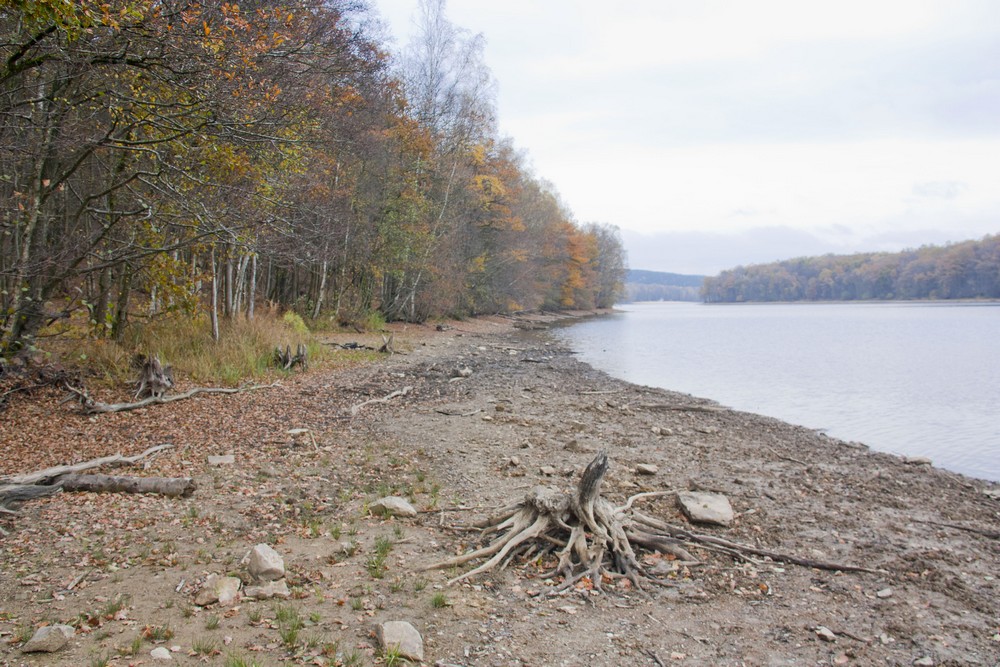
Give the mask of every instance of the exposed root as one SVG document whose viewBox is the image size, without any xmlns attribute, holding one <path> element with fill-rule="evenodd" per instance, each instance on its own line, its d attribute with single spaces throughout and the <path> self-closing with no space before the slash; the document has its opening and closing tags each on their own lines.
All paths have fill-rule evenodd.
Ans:
<svg viewBox="0 0 1000 667">
<path fill-rule="evenodd" d="M 586 578 L 599 591 L 606 582 L 626 578 L 639 590 L 648 582 L 664 583 L 646 570 L 637 558 L 632 544 L 675 557 L 689 564 L 697 564 L 697 560 L 678 545 L 680 541 L 667 535 L 634 526 L 628 511 L 637 497 L 631 498 L 623 508 L 616 508 L 599 495 L 609 464 L 606 452 L 602 451 L 585 469 L 575 494 L 570 495 L 544 487 L 535 487 L 517 504 L 504 508 L 479 525 L 485 536 L 500 534 L 485 546 L 427 567 L 431 569 L 449 568 L 482 559 L 488 559 L 477 567 L 450 580 L 452 584 L 494 569 L 503 569 L 515 558 L 553 553 L 557 559 L 557 565 L 545 578 L 560 577 L 563 581 L 550 592 L 558 593 L 571 589 Z"/>
<path fill-rule="evenodd" d="M 552 595 L 572 589 L 586 579 L 589 586 L 601 591 L 604 584 L 626 579 L 637 589 L 642 590 L 646 584 L 671 585 L 671 581 L 644 567 L 634 551 L 638 547 L 673 557 L 683 566 L 697 565 L 700 561 L 688 551 L 691 546 L 727 554 L 736 559 L 749 560 L 754 556 L 815 568 L 848 571 L 875 572 L 869 568 L 813 560 L 742 544 L 676 527 L 631 509 L 639 498 L 666 495 L 672 491 L 644 493 L 629 498 L 623 506 L 615 507 L 600 495 L 601 484 L 609 466 L 606 451 L 601 451 L 584 471 L 575 493 L 570 494 L 543 487 L 534 487 L 519 503 L 503 508 L 487 519 L 476 524 L 484 538 L 496 535 L 486 545 L 450 559 L 427 566 L 426 570 L 456 567 L 473 561 L 486 560 L 473 569 L 451 579 L 449 585 L 495 569 L 502 570 L 516 558 L 536 560 L 553 553 L 557 560 L 555 567 L 541 576 L 546 579 L 561 578 L 560 582 L 549 590 Z"/>
</svg>

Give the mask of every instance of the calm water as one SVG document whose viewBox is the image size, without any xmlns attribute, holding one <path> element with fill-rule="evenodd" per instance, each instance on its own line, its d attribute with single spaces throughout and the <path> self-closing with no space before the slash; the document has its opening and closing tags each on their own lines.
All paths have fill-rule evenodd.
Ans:
<svg viewBox="0 0 1000 667">
<path fill-rule="evenodd" d="M 911 456 L 927 456 L 941 467 L 980 478 L 1000 480 L 1000 303 L 885 303 L 841 304 L 707 305 L 687 303 L 646 303 L 620 306 L 621 313 L 559 329 L 557 335 L 591 365 L 630 382 L 669 389 L 716 400 L 724 405 L 821 430 L 838 439 L 863 442 L 875 449 Z"/>
</svg>

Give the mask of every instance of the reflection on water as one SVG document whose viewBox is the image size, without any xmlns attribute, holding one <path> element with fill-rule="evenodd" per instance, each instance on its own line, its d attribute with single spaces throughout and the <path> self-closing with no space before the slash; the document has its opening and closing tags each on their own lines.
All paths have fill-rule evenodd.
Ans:
<svg viewBox="0 0 1000 667">
<path fill-rule="evenodd" d="M 876 449 L 911 456 L 926 456 L 944 468 L 982 478 L 1000 481 L 1000 304 L 994 303 L 895 303 L 831 304 L 707 305 L 686 303 L 651 303 L 620 306 L 621 313 L 560 329 L 557 334 L 593 366 L 628 381 L 707 397 L 736 409 L 763 414 L 824 431 L 840 439 L 863 442 Z"/>
</svg>

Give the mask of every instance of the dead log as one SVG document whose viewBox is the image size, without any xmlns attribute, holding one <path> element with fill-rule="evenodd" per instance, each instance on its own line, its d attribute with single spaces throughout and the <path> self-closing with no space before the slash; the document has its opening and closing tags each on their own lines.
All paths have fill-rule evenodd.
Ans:
<svg viewBox="0 0 1000 667">
<path fill-rule="evenodd" d="M 636 548 L 641 548 L 673 556 L 683 565 L 696 565 L 700 562 L 687 551 L 688 546 L 701 545 L 736 556 L 753 554 L 804 566 L 847 571 L 874 571 L 865 568 L 820 562 L 740 544 L 680 529 L 632 510 L 634 500 L 662 493 L 657 492 L 638 494 L 617 508 L 601 496 L 601 486 L 609 465 L 607 454 L 602 450 L 587 466 L 574 493 L 567 493 L 544 487 L 535 487 L 520 502 L 505 508 L 480 525 L 483 537 L 490 540 L 480 547 L 461 555 L 427 566 L 426 570 L 455 567 L 473 561 L 485 561 L 473 569 L 450 580 L 449 585 L 494 569 L 503 569 L 516 557 L 539 559 L 549 556 L 556 558 L 555 568 L 541 576 L 546 579 L 561 578 L 560 583 L 551 589 L 550 593 L 562 593 L 587 580 L 587 586 L 599 591 L 606 582 L 626 579 L 640 590 L 648 583 L 670 585 L 659 573 L 645 567 L 638 558 Z"/>
<path fill-rule="evenodd" d="M 171 497 L 188 497 L 193 494 L 196 489 L 196 483 L 190 478 L 141 477 L 135 476 L 117 476 L 98 474 L 70 474 L 60 479 L 57 484 L 65 491 L 127 493 L 156 494 Z"/>
</svg>

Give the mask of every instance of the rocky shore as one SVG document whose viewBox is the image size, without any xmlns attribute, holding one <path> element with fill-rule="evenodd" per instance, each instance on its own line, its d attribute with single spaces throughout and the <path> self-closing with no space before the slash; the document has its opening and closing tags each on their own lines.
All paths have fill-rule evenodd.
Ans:
<svg viewBox="0 0 1000 667">
<path fill-rule="evenodd" d="M 550 318 L 491 319 L 395 329 L 396 355 L 343 370 L 314 369 L 259 393 L 198 398 L 139 411 L 86 418 L 69 412 L 54 393 L 10 404 L 0 422 L 1 475 L 122 451 L 131 455 L 162 442 L 174 445 L 134 474 L 194 476 L 199 488 L 189 499 L 121 494 L 64 493 L 24 504 L 18 517 L 4 517 L 0 551 L 0 662 L 7 665 L 136 664 L 380 665 L 400 659 L 378 639 L 401 621 L 419 633 L 423 665 L 996 665 L 1000 663 L 1000 497 L 999 487 L 760 416 L 732 411 L 704 399 L 620 382 L 584 365 L 541 332 Z M 740 544 L 811 560 L 860 567 L 871 572 L 832 571 L 690 545 L 696 566 L 641 552 L 645 564 L 667 573 L 668 586 L 642 590 L 614 581 L 601 593 L 581 585 L 561 595 L 546 595 L 558 582 L 540 577 L 552 565 L 541 558 L 447 586 L 463 569 L 424 572 L 421 568 L 479 545 L 477 534 L 464 528 L 540 485 L 569 490 L 600 449 L 612 460 L 602 493 L 615 503 L 642 492 L 671 491 L 635 501 L 647 515 Z M 284 563 L 279 597 L 247 595 L 260 587 L 248 570 L 248 555 L 257 544 L 269 544 Z M 693 523 L 677 502 L 684 491 L 724 496 L 733 512 L 722 525 Z M 23 643 L 42 624 L 73 627 L 68 643 L 53 653 L 22 653 Z M 234 578 L 243 589 L 218 602 L 202 595 L 209 583 Z M 371 510 L 379 499 L 406 497 L 417 516 Z M 360 336 L 339 335 L 331 343 L 355 342 Z"/>
</svg>

